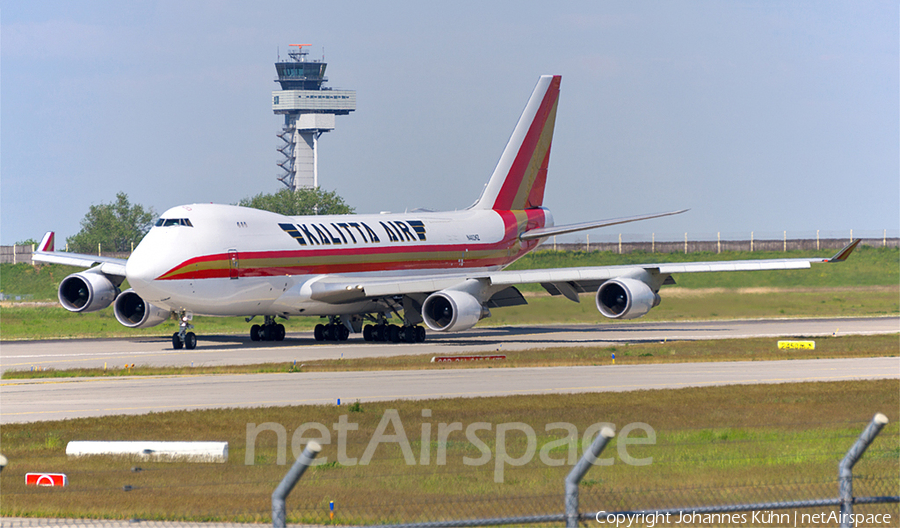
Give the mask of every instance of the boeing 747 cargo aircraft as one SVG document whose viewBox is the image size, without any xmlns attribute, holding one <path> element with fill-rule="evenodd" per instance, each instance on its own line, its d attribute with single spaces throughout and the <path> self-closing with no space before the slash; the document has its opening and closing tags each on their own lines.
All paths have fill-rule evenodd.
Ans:
<svg viewBox="0 0 900 528">
<path fill-rule="evenodd" d="M 58 298 L 67 311 L 92 312 L 112 305 L 117 321 L 130 328 L 152 327 L 178 314 L 181 329 L 171 337 L 174 348 L 194 348 L 198 342 L 191 323 L 194 315 L 260 317 L 264 323 L 251 325 L 250 336 L 254 341 L 283 340 L 286 328 L 276 320 L 299 316 L 327 317 L 328 323 L 315 326 L 316 340 L 341 341 L 360 331 L 367 341 L 417 342 L 426 339 L 422 323 L 435 332 L 451 332 L 469 329 L 496 308 L 527 304 L 515 284 L 540 283 L 551 295 L 562 295 L 578 303 L 580 293 L 594 292 L 597 310 L 608 319 L 631 319 L 643 316 L 660 302 L 659 290 L 677 273 L 810 268 L 811 263 L 843 261 L 859 242 L 854 242 L 830 259 L 817 258 L 662 264 L 509 271 L 503 269 L 532 250 L 550 236 L 681 213 L 676 211 L 555 227 L 543 199 L 560 87 L 561 76 L 542 76 L 538 82 L 509 141 L 480 198 L 466 210 L 450 212 L 414 212 L 398 214 L 285 217 L 275 213 L 228 205 L 204 204 L 183 205 L 169 209 L 157 221 L 127 260 L 53 251 L 53 233 L 46 234 L 33 258 L 37 262 L 57 263 L 91 268 L 64 278 L 59 287 Z M 120 293 L 125 278 L 132 288 Z M 402 324 L 387 324 L 393 314 Z"/>
</svg>

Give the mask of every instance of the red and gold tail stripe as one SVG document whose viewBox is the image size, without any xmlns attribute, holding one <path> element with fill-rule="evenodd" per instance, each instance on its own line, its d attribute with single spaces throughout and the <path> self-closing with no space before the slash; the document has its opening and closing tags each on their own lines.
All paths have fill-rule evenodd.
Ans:
<svg viewBox="0 0 900 528">
<path fill-rule="evenodd" d="M 493 206 L 493 210 L 521 210 L 541 206 L 542 202 L 550 151 L 555 123 L 561 77 L 555 76 L 545 94 L 538 111 L 526 135 Z"/>
</svg>

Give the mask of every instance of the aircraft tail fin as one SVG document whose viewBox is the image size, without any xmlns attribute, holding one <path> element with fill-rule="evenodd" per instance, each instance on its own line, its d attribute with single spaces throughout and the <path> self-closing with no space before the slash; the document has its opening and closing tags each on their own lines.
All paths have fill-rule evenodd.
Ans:
<svg viewBox="0 0 900 528">
<path fill-rule="evenodd" d="M 473 209 L 520 210 L 535 208 L 542 205 L 558 101 L 561 76 L 546 75 L 540 78 L 488 183 L 479 199 L 472 207 Z"/>
</svg>

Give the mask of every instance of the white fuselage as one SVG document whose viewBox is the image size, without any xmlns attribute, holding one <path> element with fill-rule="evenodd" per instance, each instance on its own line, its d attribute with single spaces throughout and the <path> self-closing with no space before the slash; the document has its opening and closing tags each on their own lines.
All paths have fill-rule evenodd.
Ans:
<svg viewBox="0 0 900 528">
<path fill-rule="evenodd" d="M 527 230 L 553 225 L 548 211 L 541 209 L 518 211 L 468 210 L 456 212 L 418 212 L 398 214 L 306 216 L 290 217 L 259 210 L 228 205 L 196 204 L 168 209 L 127 260 L 126 275 L 131 286 L 145 301 L 168 310 L 220 316 L 251 315 L 339 315 L 377 310 L 371 301 L 340 303 L 321 302 L 310 298 L 311 284 L 328 276 L 393 277 L 501 269 L 534 248 L 539 241 L 519 241 L 519 234 Z"/>
</svg>

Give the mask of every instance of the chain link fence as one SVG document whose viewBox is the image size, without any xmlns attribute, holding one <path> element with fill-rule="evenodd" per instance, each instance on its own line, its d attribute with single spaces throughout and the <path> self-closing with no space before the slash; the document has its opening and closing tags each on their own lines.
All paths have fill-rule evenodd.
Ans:
<svg viewBox="0 0 900 528">
<path fill-rule="evenodd" d="M 739 430 L 717 429 L 687 429 L 660 433 L 656 441 L 626 445 L 622 430 L 580 482 L 578 509 L 581 526 L 597 525 L 598 511 L 605 515 L 670 514 L 669 526 L 797 526 L 794 516 L 830 515 L 840 511 L 838 464 L 866 424 L 856 423 L 823 428 L 821 423 L 784 437 L 762 427 Z M 566 498 L 564 482 L 572 467 L 568 446 L 539 444 L 537 454 L 525 463 L 526 438 L 517 438 L 508 443 L 509 460 L 499 480 L 496 460 L 483 465 L 436 464 L 438 453 L 430 453 L 430 464 L 409 464 L 409 454 L 392 442 L 380 445 L 366 467 L 338 463 L 339 449 L 332 444 L 323 453 L 325 463 L 308 468 L 285 502 L 287 525 L 395 525 L 417 523 L 421 526 L 564 525 Z M 12 527 L 37 526 L 235 526 L 272 524 L 272 495 L 288 467 L 277 464 L 278 446 L 260 437 L 250 464 L 246 463 L 246 450 L 233 445 L 231 460 L 224 464 L 152 463 L 123 458 L 73 462 L 67 472 L 70 485 L 65 488 L 44 488 L 22 485 L 22 468 L 46 472 L 52 468 L 40 458 L 18 457 L 2 474 L 2 508 L 8 516 L 27 511 L 41 518 L 1 518 L 0 525 Z M 892 516 L 892 524 L 868 524 L 875 526 L 900 525 L 900 436 L 895 422 L 875 441 L 853 471 L 854 514 Z M 683 513 L 745 511 L 746 522 L 708 522 L 709 517 L 674 523 Z M 476 445 L 459 445 L 446 458 L 462 455 L 475 459 L 484 452 Z M 347 442 L 345 456 L 364 457 L 365 442 Z M 828 437 L 814 449 L 806 446 L 810 434 Z M 415 441 L 410 443 L 416 460 L 424 456 L 423 446 Z M 97 519 L 66 519 L 68 511 Z"/>
</svg>

